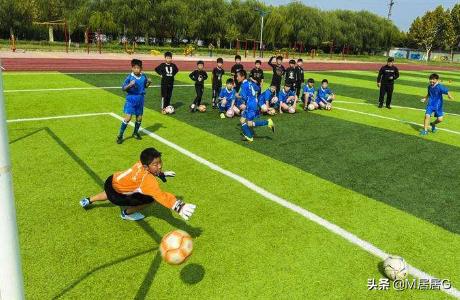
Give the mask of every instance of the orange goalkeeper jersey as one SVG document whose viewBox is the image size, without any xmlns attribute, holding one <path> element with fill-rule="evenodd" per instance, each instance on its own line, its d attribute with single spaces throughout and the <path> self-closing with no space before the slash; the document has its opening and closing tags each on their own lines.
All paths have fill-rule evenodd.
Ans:
<svg viewBox="0 0 460 300">
<path fill-rule="evenodd" d="M 144 168 L 141 162 L 138 162 L 129 169 L 125 171 L 115 173 L 113 176 L 112 183 L 114 189 L 119 193 L 126 194 L 141 193 L 145 195 L 152 196 L 154 200 L 166 207 L 172 209 L 175 203 L 176 199 L 175 195 L 161 190 L 158 182 L 154 175 Z"/>
</svg>

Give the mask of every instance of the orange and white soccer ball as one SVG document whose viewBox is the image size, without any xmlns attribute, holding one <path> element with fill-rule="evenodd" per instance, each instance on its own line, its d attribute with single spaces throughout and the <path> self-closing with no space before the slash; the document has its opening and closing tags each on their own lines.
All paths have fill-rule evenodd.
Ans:
<svg viewBox="0 0 460 300">
<path fill-rule="evenodd" d="M 165 109 L 165 112 L 168 114 L 173 114 L 175 110 L 173 106 L 169 105 L 171 106 L 167 106 Z"/>
<path fill-rule="evenodd" d="M 160 251 L 163 258 L 166 262 L 170 264 L 177 265 L 182 263 L 191 255 L 193 248 L 193 241 L 191 237 L 187 232 L 180 230 L 174 230 L 163 237 L 160 244 Z"/>
<path fill-rule="evenodd" d="M 235 114 L 234 110 L 232 109 L 230 109 L 226 111 L 226 117 L 229 118 L 233 118 Z"/>
<path fill-rule="evenodd" d="M 198 106 L 198 111 L 202 112 L 206 112 L 207 109 L 205 105 L 202 104 Z"/>
<path fill-rule="evenodd" d="M 296 112 L 296 108 L 294 106 L 290 106 L 288 109 L 288 111 L 290 114 L 294 114 Z"/>
</svg>

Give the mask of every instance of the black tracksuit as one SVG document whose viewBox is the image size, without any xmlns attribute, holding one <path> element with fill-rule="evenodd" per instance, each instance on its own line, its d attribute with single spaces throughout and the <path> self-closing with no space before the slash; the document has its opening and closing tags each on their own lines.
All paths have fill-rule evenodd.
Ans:
<svg viewBox="0 0 460 300">
<path fill-rule="evenodd" d="M 279 65 L 275 63 L 273 63 L 273 59 L 276 57 L 271 57 L 268 63 L 272 68 L 273 72 L 273 75 L 271 84 L 272 86 L 276 86 L 276 90 L 278 94 L 281 88 L 281 84 L 282 78 L 285 72 L 285 69 L 283 65 Z"/>
<path fill-rule="evenodd" d="M 253 68 L 250 73 L 249 77 L 256 81 L 258 86 L 260 87 L 258 94 L 260 94 L 262 88 L 261 83 L 261 82 L 264 78 L 264 73 L 262 69 L 260 68 Z"/>
<path fill-rule="evenodd" d="M 238 63 L 236 64 L 234 64 L 231 69 L 231 73 L 234 75 L 235 89 L 236 92 L 239 92 L 240 87 L 241 83 L 238 82 L 236 78 L 237 71 L 244 70 L 244 66 L 242 64 Z"/>
<path fill-rule="evenodd" d="M 295 69 L 297 74 L 296 89 L 296 95 L 299 97 L 301 93 L 302 84 L 305 82 L 304 75 L 304 70 L 302 67 L 298 66 L 296 66 Z"/>
<path fill-rule="evenodd" d="M 170 105 L 174 83 L 174 77 L 179 71 L 176 65 L 172 63 L 171 64 L 163 63 L 155 68 L 155 72 L 161 76 L 161 87 L 162 105 L 162 109 L 163 109 Z"/>
<path fill-rule="evenodd" d="M 217 105 L 219 94 L 222 87 L 222 78 L 225 73 L 224 69 L 222 68 L 215 67 L 212 72 L 212 101 L 213 105 Z"/>
<path fill-rule="evenodd" d="M 291 90 L 295 90 L 296 86 L 297 78 L 297 72 L 295 68 L 296 67 L 288 67 L 285 71 L 285 84 L 287 84 L 291 85 Z"/>
<path fill-rule="evenodd" d="M 204 90 L 204 82 L 208 77 L 206 71 L 202 70 L 194 70 L 193 72 L 189 74 L 189 78 L 195 82 L 196 97 L 193 103 L 195 106 L 199 106 L 201 103 L 202 98 Z"/>
<path fill-rule="evenodd" d="M 391 104 L 394 87 L 394 81 L 399 78 L 399 72 L 398 67 L 385 65 L 380 70 L 377 79 L 377 83 L 381 83 L 380 90 L 379 103 L 383 105 L 385 94 L 387 94 L 386 105 L 388 108 Z"/>
</svg>

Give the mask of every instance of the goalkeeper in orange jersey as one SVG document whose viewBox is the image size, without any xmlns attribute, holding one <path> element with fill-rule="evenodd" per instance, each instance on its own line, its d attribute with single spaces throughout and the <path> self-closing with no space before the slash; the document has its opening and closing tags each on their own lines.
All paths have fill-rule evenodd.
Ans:
<svg viewBox="0 0 460 300">
<path fill-rule="evenodd" d="M 79 202 L 83 208 L 87 208 L 95 202 L 108 200 L 115 205 L 122 207 L 121 216 L 122 219 L 136 221 L 143 219 L 144 215 L 138 212 L 154 202 L 157 202 L 164 206 L 177 212 L 184 220 L 188 220 L 194 212 L 196 206 L 192 204 L 186 204 L 181 200 L 177 199 L 175 195 L 161 190 L 156 177 L 160 178 L 164 182 L 166 182 L 166 177 L 174 177 L 175 173 L 171 171 L 162 172 L 162 164 L 161 153 L 153 148 L 147 148 L 140 153 L 140 160 L 127 170 L 115 173 L 107 178 L 104 185 L 104 191 L 94 196 L 84 198 Z"/>
</svg>

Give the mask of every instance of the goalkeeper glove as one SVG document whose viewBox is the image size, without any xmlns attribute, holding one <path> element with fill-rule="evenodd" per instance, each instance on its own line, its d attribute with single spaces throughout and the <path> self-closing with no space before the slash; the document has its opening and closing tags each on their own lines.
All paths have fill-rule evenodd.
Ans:
<svg viewBox="0 0 460 300">
<path fill-rule="evenodd" d="M 171 171 L 167 171 L 165 172 L 161 172 L 158 176 L 163 182 L 167 182 L 166 176 L 167 177 L 175 177 L 175 172 Z"/>
<path fill-rule="evenodd" d="M 184 220 L 188 221 L 189 219 L 193 214 L 195 210 L 196 206 L 197 205 L 191 204 L 187 204 L 181 200 L 176 200 L 176 201 L 173 207 L 173 210 L 177 212 Z"/>
</svg>

